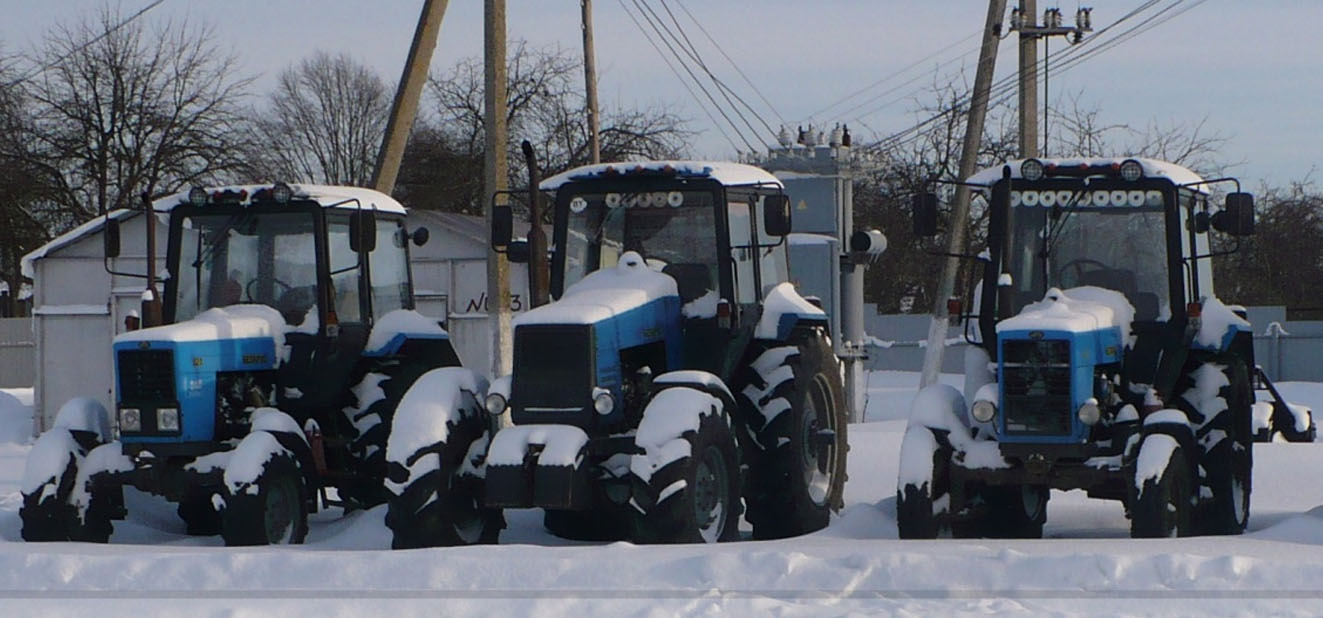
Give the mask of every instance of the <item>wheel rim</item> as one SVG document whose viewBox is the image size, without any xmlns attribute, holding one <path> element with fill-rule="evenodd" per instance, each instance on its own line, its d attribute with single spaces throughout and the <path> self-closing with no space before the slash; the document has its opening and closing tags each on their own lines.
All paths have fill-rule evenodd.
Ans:
<svg viewBox="0 0 1323 618">
<path fill-rule="evenodd" d="M 837 451 L 835 439 L 818 439 L 818 433 L 824 430 L 836 431 L 835 418 L 828 395 L 829 390 L 822 376 L 815 376 L 804 402 L 801 433 L 802 444 L 800 450 L 802 455 L 801 468 L 810 498 L 818 506 L 824 505 L 829 498 L 834 479 Z"/>
<path fill-rule="evenodd" d="M 265 499 L 264 518 L 264 529 L 269 542 L 275 544 L 290 544 L 293 539 L 295 514 L 297 510 L 297 492 L 290 478 L 281 478 L 267 488 Z"/>
<path fill-rule="evenodd" d="M 485 527 L 480 505 L 475 494 L 463 483 L 452 484 L 451 491 L 455 499 L 451 502 L 452 508 L 452 525 L 456 536 L 463 544 L 475 544 L 481 541 Z"/>
<path fill-rule="evenodd" d="M 694 505 L 694 518 L 697 523 L 700 535 L 704 541 L 710 543 L 718 541 L 724 534 L 729 505 L 729 474 L 724 456 L 716 446 L 709 446 L 698 461 L 695 472 Z"/>
<path fill-rule="evenodd" d="M 1029 520 L 1036 521 L 1041 513 L 1046 501 L 1045 499 L 1046 492 L 1034 486 L 1026 485 L 1021 487 L 1021 496 L 1023 512 Z"/>
</svg>

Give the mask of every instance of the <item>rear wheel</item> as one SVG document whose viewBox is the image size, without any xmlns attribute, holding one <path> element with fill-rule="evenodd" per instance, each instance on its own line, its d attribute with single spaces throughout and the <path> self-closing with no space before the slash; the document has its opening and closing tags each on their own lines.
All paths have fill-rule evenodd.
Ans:
<svg viewBox="0 0 1323 618">
<path fill-rule="evenodd" d="M 1234 359 L 1221 370 L 1228 383 L 1218 391 L 1219 399 L 1225 402 L 1226 407 L 1212 421 L 1214 430 L 1221 430 L 1226 434 L 1202 455 L 1201 464 L 1206 474 L 1211 496 L 1198 510 L 1196 520 L 1199 534 L 1240 534 L 1246 529 L 1249 515 L 1252 474 L 1252 437 L 1248 434 L 1253 396 L 1248 373 L 1243 362 Z"/>
</svg>

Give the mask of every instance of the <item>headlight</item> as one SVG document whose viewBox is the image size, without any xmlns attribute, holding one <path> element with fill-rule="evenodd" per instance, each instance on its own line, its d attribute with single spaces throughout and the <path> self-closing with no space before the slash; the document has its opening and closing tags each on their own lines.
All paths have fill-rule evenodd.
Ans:
<svg viewBox="0 0 1323 618">
<path fill-rule="evenodd" d="M 273 200 L 280 204 L 287 204 L 292 198 L 293 192 L 290 186 L 282 182 L 278 182 L 273 185 L 271 193 Z"/>
<path fill-rule="evenodd" d="M 141 414 L 139 409 L 135 408 L 121 408 L 119 411 L 119 423 L 121 431 L 136 432 L 141 431 Z"/>
<path fill-rule="evenodd" d="M 996 411 L 996 405 L 992 401 L 984 400 L 980 400 L 975 402 L 971 410 L 973 418 L 979 422 L 989 422 L 994 418 Z"/>
<path fill-rule="evenodd" d="M 179 431 L 180 427 L 179 420 L 179 410 L 176 408 L 162 408 L 157 411 L 157 429 L 166 432 L 172 432 Z"/>
<path fill-rule="evenodd" d="M 488 413 L 494 416 L 502 414 L 505 410 L 507 405 L 507 401 L 505 397 L 498 393 L 490 393 L 486 398 L 484 403 Z"/>
<path fill-rule="evenodd" d="M 1122 162 L 1120 166 L 1120 174 L 1123 180 L 1130 182 L 1140 179 L 1143 175 L 1143 169 L 1142 164 L 1138 161 L 1133 159 L 1129 159 Z"/>
<path fill-rule="evenodd" d="M 606 415 L 610 413 L 614 410 L 614 398 L 609 391 L 597 393 L 593 400 L 594 409 L 601 415 Z"/>
<path fill-rule="evenodd" d="M 1039 180 L 1044 176 L 1044 166 L 1042 162 L 1036 159 L 1027 159 L 1022 164 L 1020 169 L 1022 177 L 1026 180 L 1031 182 Z"/>
<path fill-rule="evenodd" d="M 1083 403 L 1078 411 L 1078 418 L 1086 425 L 1094 425 L 1100 420 L 1101 412 L 1098 403 L 1096 399 L 1090 398 Z"/>
</svg>

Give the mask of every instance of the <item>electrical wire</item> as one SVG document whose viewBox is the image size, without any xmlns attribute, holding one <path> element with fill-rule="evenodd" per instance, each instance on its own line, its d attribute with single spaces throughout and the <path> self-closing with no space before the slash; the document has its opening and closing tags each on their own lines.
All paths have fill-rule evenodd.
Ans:
<svg viewBox="0 0 1323 618">
<path fill-rule="evenodd" d="M 166 0 L 154 0 L 152 3 L 143 8 L 112 26 L 99 35 L 76 47 L 60 57 L 45 64 L 35 68 L 14 80 L 3 85 L 7 87 L 12 87 L 63 62 L 67 59 L 109 36 L 164 2 Z"/>
<path fill-rule="evenodd" d="M 673 0 L 680 8 L 694 23 L 708 40 L 731 65 L 745 82 L 776 117 L 778 121 L 784 124 L 784 118 L 758 87 L 744 72 L 735 61 L 727 53 L 696 17 L 691 13 L 681 0 Z"/>
</svg>

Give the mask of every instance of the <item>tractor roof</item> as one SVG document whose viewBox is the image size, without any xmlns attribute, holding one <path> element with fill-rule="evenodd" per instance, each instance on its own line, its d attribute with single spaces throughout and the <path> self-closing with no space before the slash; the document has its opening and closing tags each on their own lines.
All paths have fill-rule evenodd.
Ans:
<svg viewBox="0 0 1323 618">
<path fill-rule="evenodd" d="M 568 182 L 613 177 L 627 177 L 633 173 L 651 177 L 670 176 L 677 178 L 709 178 L 728 186 L 763 184 L 783 188 L 781 181 L 767 171 L 751 165 L 728 162 L 696 161 L 629 161 L 581 166 L 547 178 L 540 183 L 539 188 L 545 191 L 554 191 Z"/>
<path fill-rule="evenodd" d="M 405 210 L 402 205 L 390 196 L 372 189 L 357 187 L 308 184 L 290 184 L 294 200 L 310 200 L 326 208 L 353 209 L 361 208 L 391 213 L 404 214 Z M 272 189 L 273 184 L 251 184 L 208 187 L 202 187 L 214 200 L 218 194 L 229 192 L 231 194 L 226 201 L 233 203 L 249 204 L 255 194 Z M 177 193 L 160 198 L 153 202 L 153 209 L 157 212 L 168 212 L 178 205 L 189 203 L 189 190 L 184 190 Z M 237 198 L 232 194 L 238 194 Z"/>
<path fill-rule="evenodd" d="M 1066 158 L 1056 159 L 1042 158 L 1038 159 L 1050 171 L 1054 166 L 1063 170 L 1073 168 L 1078 170 L 1082 167 L 1105 169 L 1120 165 L 1123 161 L 1133 159 L 1142 165 L 1145 177 L 1163 177 L 1178 185 L 1196 185 L 1204 183 L 1204 179 L 1192 170 L 1180 165 L 1159 160 L 1135 157 L 1103 158 Z M 1003 166 L 1010 166 L 1012 179 L 1021 179 L 1021 165 L 1025 159 L 1009 161 L 980 171 L 967 179 L 969 183 L 990 186 L 1002 178 Z"/>
</svg>

